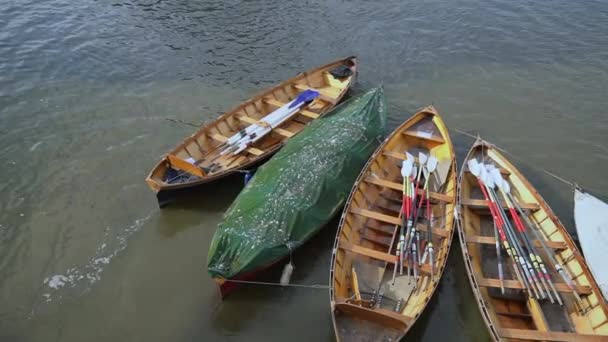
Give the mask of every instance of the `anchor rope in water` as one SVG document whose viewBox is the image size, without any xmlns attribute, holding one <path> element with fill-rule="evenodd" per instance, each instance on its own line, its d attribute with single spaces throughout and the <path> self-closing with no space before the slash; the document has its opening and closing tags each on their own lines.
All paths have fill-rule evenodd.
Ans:
<svg viewBox="0 0 608 342">
<path fill-rule="evenodd" d="M 543 172 L 560 181 L 574 188 L 578 187 L 578 183 L 570 181 L 551 172 L 543 168 L 532 165 L 526 164 L 526 165 L 537 170 L 543 171 Z M 461 130 L 457 128 L 452 129 L 458 133 L 459 133 L 474 139 L 480 138 L 480 135 L 474 135 L 465 131 Z M 493 145 L 498 149 L 514 158 L 526 162 L 522 158 L 508 151 L 503 148 Z M 595 192 L 602 193 L 596 189 L 585 187 L 587 189 L 591 190 Z"/>
<path fill-rule="evenodd" d="M 331 288 L 327 285 L 315 284 L 283 284 L 276 282 L 249 281 L 245 280 L 234 280 L 226 279 L 225 282 L 243 283 L 247 284 L 266 285 L 274 286 L 289 287 L 311 288 L 312 289 L 327 289 Z"/>
</svg>

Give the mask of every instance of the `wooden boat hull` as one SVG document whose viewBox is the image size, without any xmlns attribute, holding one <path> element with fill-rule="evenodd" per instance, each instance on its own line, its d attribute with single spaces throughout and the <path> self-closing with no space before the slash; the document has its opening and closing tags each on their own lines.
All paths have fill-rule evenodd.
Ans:
<svg viewBox="0 0 608 342">
<path fill-rule="evenodd" d="M 256 168 L 272 157 L 271 153 L 266 158 L 258 160 L 258 162 L 249 166 L 248 168 L 230 173 L 218 179 L 202 182 L 200 184 L 183 186 L 181 187 L 169 187 L 161 188 L 156 192 L 156 196 L 159 207 L 162 208 L 170 204 L 183 197 L 200 192 L 203 187 L 212 194 L 214 190 L 221 191 L 221 186 L 231 182 L 241 182 L 244 184 L 244 171 L 251 172 L 255 172 Z M 218 186 L 218 188 L 214 188 L 214 184 Z"/>
<path fill-rule="evenodd" d="M 420 111 L 395 130 L 374 153 L 360 174 L 351 193 L 342 216 L 334 247 L 330 277 L 330 298 L 333 324 L 338 341 L 397 341 L 406 334 L 424 309 L 434 293 L 444 269 L 452 241 L 454 220 L 453 211 L 456 201 L 456 168 L 454 151 L 447 128 L 433 107 L 427 107 Z M 447 172 L 443 183 L 431 192 L 432 210 L 440 225 L 433 224 L 433 243 L 435 247 L 435 262 L 434 273 L 430 276 L 428 263 L 419 269 L 425 274 L 416 281 L 417 290 L 413 291 L 404 276 L 397 277 L 396 282 L 391 284 L 391 277 L 396 258 L 394 254 L 401 219 L 398 215 L 401 209 L 401 176 L 399 172 L 406 150 L 412 151 L 416 150 L 429 152 L 438 157 Z M 357 300 L 358 293 L 367 296 L 374 289 L 376 293 L 384 293 L 381 300 L 371 295 L 372 307 L 367 299 Z M 396 309 L 390 301 L 397 295 L 404 300 L 403 305 Z"/>
<path fill-rule="evenodd" d="M 226 297 L 239 289 L 248 282 L 254 282 L 261 277 L 260 276 L 269 271 L 274 267 L 285 263 L 289 257 L 289 254 L 280 258 L 275 261 L 263 266 L 245 273 L 239 275 L 233 278 L 229 279 L 217 278 L 213 278 L 213 281 L 217 284 L 220 295 L 223 300 Z"/>
<path fill-rule="evenodd" d="M 146 183 L 155 193 L 159 193 L 159 204 L 167 205 L 173 197 L 180 194 L 187 188 L 196 188 L 225 178 L 242 170 L 247 170 L 264 162 L 280 149 L 288 139 L 298 133 L 311 121 L 322 116 L 333 108 L 342 100 L 355 81 L 358 68 L 356 57 L 347 57 L 300 74 L 247 100 L 210 123 L 205 125 L 160 159 L 146 178 Z M 238 155 L 220 155 L 221 146 L 227 138 L 237 133 L 249 125 L 257 122 L 269 113 L 292 100 L 302 91 L 308 89 L 314 89 L 319 91 L 321 95 L 305 108 Z M 342 79 L 332 76 L 330 71 L 344 64 L 353 74 Z"/>
<path fill-rule="evenodd" d="M 459 210 L 458 231 L 467 273 L 480 310 L 493 340 L 498 341 L 524 340 L 549 341 L 608 341 L 608 324 L 606 303 L 602 299 L 598 287 L 582 257 L 562 224 L 539 194 L 518 170 L 492 145 L 478 138 L 467 155 L 459 179 Z M 523 209 L 530 212 L 529 216 L 541 229 L 538 234 L 547 238 L 547 246 L 555 252 L 556 258 L 572 276 L 576 283 L 576 289 L 583 301 L 578 302 L 572 292 L 553 268 L 546 262 L 552 281 L 564 302 L 564 306 L 550 303 L 548 299 L 540 300 L 534 299 L 523 292 L 523 288 L 511 267 L 510 259 L 503 250 L 502 255 L 505 272 L 505 294 L 501 293 L 497 271 L 497 256 L 495 246 L 494 230 L 487 202 L 483 198 L 477 179 L 469 172 L 466 162 L 472 158 L 482 159 L 498 168 L 511 185 L 511 192 Z M 540 252 L 543 260 L 548 260 L 545 251 Z M 540 246 L 540 241 L 532 240 L 533 244 Z"/>
</svg>

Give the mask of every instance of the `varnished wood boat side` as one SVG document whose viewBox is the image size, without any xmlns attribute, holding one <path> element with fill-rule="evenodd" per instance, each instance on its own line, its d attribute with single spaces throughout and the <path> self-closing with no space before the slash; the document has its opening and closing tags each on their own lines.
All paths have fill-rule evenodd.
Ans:
<svg viewBox="0 0 608 342">
<path fill-rule="evenodd" d="M 459 177 L 458 210 L 458 234 L 468 276 L 481 313 L 492 338 L 496 341 L 509 340 L 583 341 L 608 341 L 608 309 L 597 285 L 577 248 L 564 226 L 529 181 L 492 145 L 479 139 L 469 151 Z M 549 248 L 555 248 L 556 257 L 574 278 L 582 303 L 576 300 L 571 291 L 557 274 L 553 272 L 552 279 L 565 302 L 564 307 L 531 299 L 527 297 L 501 296 L 493 292 L 499 285 L 498 279 L 486 279 L 487 267 L 496 268 L 496 264 L 484 267 L 481 260 L 488 260 L 488 254 L 484 254 L 477 239 L 472 239 L 473 235 L 482 235 L 480 231 L 487 220 L 480 212 L 463 203 L 473 197 L 476 181 L 466 168 L 466 160 L 484 153 L 491 162 L 507 171 L 514 192 L 519 201 L 536 205 L 536 208 L 528 208 L 532 212 L 531 216 L 540 226 L 544 235 L 548 237 Z M 513 283 L 511 288 L 522 288 L 517 280 L 507 280 L 506 285 Z M 506 268 L 508 264 L 508 256 L 503 252 Z M 551 328 L 561 324 L 560 331 Z M 553 268 L 553 264 L 546 267 Z"/>
</svg>

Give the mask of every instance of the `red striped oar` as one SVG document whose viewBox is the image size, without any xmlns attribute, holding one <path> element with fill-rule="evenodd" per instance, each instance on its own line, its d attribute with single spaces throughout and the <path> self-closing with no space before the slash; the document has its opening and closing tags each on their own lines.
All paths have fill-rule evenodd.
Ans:
<svg viewBox="0 0 608 342">
<path fill-rule="evenodd" d="M 405 241 L 405 231 L 408 225 L 411 208 L 409 193 L 410 185 L 410 177 L 413 166 L 413 158 L 408 158 L 402 162 L 401 174 L 403 179 L 402 204 L 402 221 L 400 229 L 399 240 L 396 251 L 397 257 L 397 262 L 394 269 L 393 276 L 393 284 L 394 282 L 397 268 L 399 268 L 401 274 L 403 274 L 403 265 Z"/>
<path fill-rule="evenodd" d="M 518 231 L 528 250 L 530 258 L 539 278 L 550 301 L 554 303 L 553 297 L 549 288 L 550 287 L 554 290 L 554 294 L 561 306 L 562 302 L 552 283 L 549 275 L 539 254 L 527 235 L 525 227 L 514 207 L 514 205 L 506 193 L 511 191 L 509 184 L 502 176 L 499 170 L 492 166 L 490 166 L 490 171 L 493 177 L 494 181 L 497 185 L 503 197 Z"/>
<path fill-rule="evenodd" d="M 508 239 L 510 239 L 514 251 L 523 271 L 524 278 L 528 283 L 534 294 L 537 299 L 545 298 L 546 297 L 542 289 L 540 282 L 536 276 L 531 262 L 527 257 L 524 248 L 521 244 L 509 219 L 503 208 L 502 204 L 498 205 L 499 201 L 498 196 L 494 190 L 496 185 L 492 176 L 485 165 L 481 164 L 482 178 L 486 186 L 489 195 L 495 206 L 495 210 L 502 219 L 503 227 Z"/>
<path fill-rule="evenodd" d="M 511 259 L 512 265 L 516 275 L 520 283 L 525 286 L 526 290 L 529 292 L 527 284 L 523 279 L 520 273 L 517 261 L 515 259 L 514 252 L 509 243 L 506 235 L 502 227 L 502 221 L 496 212 L 493 204 L 490 200 L 486 187 L 481 178 L 481 167 L 476 159 L 470 159 L 467 163 L 469 171 L 477 178 L 478 184 L 487 203 L 491 213 L 494 222 L 494 226 L 497 228 L 500 239 L 508 255 Z M 498 266 L 499 277 L 502 293 L 504 293 L 504 276 L 501 262 Z"/>
</svg>

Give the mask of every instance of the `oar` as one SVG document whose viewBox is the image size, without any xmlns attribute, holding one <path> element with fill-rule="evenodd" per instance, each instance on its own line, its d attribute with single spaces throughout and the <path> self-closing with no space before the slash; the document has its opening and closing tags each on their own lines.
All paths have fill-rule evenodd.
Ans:
<svg viewBox="0 0 608 342">
<path fill-rule="evenodd" d="M 544 294 L 541 294 L 542 290 L 536 277 L 531 264 L 527 258 L 521 243 L 518 239 L 510 222 L 503 208 L 498 199 L 498 197 L 494 190 L 496 184 L 495 183 L 487 168 L 482 163 L 482 177 L 484 177 L 484 182 L 487 186 L 490 198 L 494 203 L 496 209 L 502 220 L 504 229 L 508 238 L 510 239 L 515 252 L 516 257 L 520 264 L 524 275 L 534 293 L 535 297 L 538 299 L 544 298 Z"/>
<path fill-rule="evenodd" d="M 412 234 L 412 217 L 414 212 L 413 199 L 413 192 L 412 175 L 415 171 L 414 166 L 414 159 L 413 155 L 406 151 L 406 161 L 403 163 L 408 162 L 408 168 L 402 167 L 401 174 L 404 180 L 408 183 L 407 192 L 407 196 L 406 200 L 408 204 L 408 210 L 404 216 L 404 220 L 406 227 L 406 233 L 405 233 L 403 249 L 402 249 L 400 274 L 402 274 L 403 264 L 403 259 L 407 259 L 409 252 L 409 242 L 411 238 Z M 408 271 L 408 278 L 409 276 L 409 269 Z"/>
<path fill-rule="evenodd" d="M 418 205 L 416 213 L 418 213 L 421 209 L 424 197 L 424 194 L 426 194 L 427 200 L 427 204 L 431 202 L 428 201 L 429 185 L 430 178 L 437 167 L 437 158 L 431 155 L 427 160 L 426 164 L 423 170 L 425 178 L 424 186 L 422 190 L 422 194 L 421 199 Z M 420 237 L 419 232 L 417 228 L 417 222 L 420 215 L 416 215 L 414 219 L 413 226 L 416 238 L 416 242 L 411 241 L 409 242 L 412 246 L 412 251 L 415 252 L 413 256 L 416 259 L 414 263 L 414 268 L 415 278 L 419 279 L 417 266 L 418 266 L 420 259 Z"/>
<path fill-rule="evenodd" d="M 515 253 L 508 240 L 503 228 L 503 223 L 490 199 L 485 185 L 481 177 L 482 167 L 477 160 L 473 158 L 468 161 L 467 164 L 469 171 L 477 178 L 479 186 L 490 210 L 493 220 L 493 221 L 498 229 L 500 237 L 507 254 L 510 258 L 514 271 L 519 281 L 526 289 L 528 293 L 531 293 L 527 283 L 520 273 L 519 265 L 516 259 Z M 501 286 L 505 279 L 500 279 Z M 501 276 L 499 271 L 499 277 Z"/>
<path fill-rule="evenodd" d="M 411 279 L 410 277 L 413 269 L 414 273 L 414 276 L 416 276 L 416 268 L 415 266 L 416 262 L 415 258 L 416 254 L 415 246 L 412 247 L 411 242 L 415 240 L 417 233 L 417 227 L 412 223 L 417 212 L 415 204 L 415 199 L 416 193 L 414 187 L 414 182 L 417 172 L 417 167 L 413 166 L 411 175 L 410 176 L 410 190 L 409 188 L 410 207 L 408 225 L 408 233 L 405 240 L 405 252 L 406 250 L 405 258 L 408 259 L 408 285 Z M 409 253 L 411 248 L 412 248 L 412 253 Z M 408 155 L 411 157 L 411 154 Z"/>
<path fill-rule="evenodd" d="M 436 187 L 435 191 L 438 191 L 445 183 L 447 179 L 448 174 L 453 164 L 452 159 L 450 158 L 441 158 L 438 162 L 438 163 L 435 174 Z"/>
<path fill-rule="evenodd" d="M 542 229 L 535 223 L 533 224 L 529 219 L 519 204 L 510 192 L 510 187 L 505 191 L 517 210 L 528 226 L 534 235 L 534 236 L 540 243 L 550 261 L 568 286 L 573 292 L 576 298 L 580 301 L 581 299 L 576 290 L 573 284 L 573 282 L 570 276 L 556 259 L 553 251 L 549 249 L 546 245 L 544 237 L 540 236 L 537 230 Z M 540 265 L 551 288 L 555 297 L 561 305 L 564 304 L 552 281 L 544 263 L 541 262 Z"/>
<path fill-rule="evenodd" d="M 428 186 L 426 191 L 427 223 L 427 246 L 426 248 L 428 252 L 429 256 L 429 262 L 431 269 L 431 279 L 433 278 L 434 272 L 434 261 L 433 252 L 434 252 L 432 240 L 432 226 L 433 216 L 432 209 L 430 203 L 429 189 Z"/>
<path fill-rule="evenodd" d="M 429 156 L 422 152 L 419 152 L 418 157 L 418 162 L 419 166 L 416 178 L 416 184 L 414 194 L 414 199 L 413 204 L 414 202 L 414 208 L 418 207 L 417 206 L 417 202 L 418 192 L 420 181 L 421 175 L 428 158 L 428 157 Z M 407 153 L 408 157 L 412 155 L 408 153 Z M 417 211 L 413 215 L 417 215 Z"/>
<path fill-rule="evenodd" d="M 403 245 L 403 241 L 401 241 L 401 231 L 400 233 L 399 240 L 397 244 L 395 252 L 396 256 L 396 261 L 394 265 L 392 280 L 392 284 L 395 284 L 396 275 L 400 262 L 400 258 L 402 251 Z M 406 203 L 402 202 L 402 206 L 398 216 L 402 219 L 402 223 L 400 229 L 402 232 L 403 228 L 405 215 L 405 207 Z M 403 201 L 405 201 L 407 195 L 406 182 L 404 177 L 403 182 L 402 195 Z"/>
<path fill-rule="evenodd" d="M 525 227 L 514 207 L 513 203 L 507 195 L 510 191 L 510 187 L 508 181 L 502 177 L 498 169 L 494 168 L 491 171 L 495 181 L 507 205 L 518 230 L 529 252 L 529 256 L 546 293 L 551 303 L 555 303 L 549 287 L 551 280 L 547 273 L 542 270 L 545 269 L 542 259 L 527 235 Z M 558 303 L 559 301 L 561 306 L 561 299 L 557 297 Z"/>
<path fill-rule="evenodd" d="M 523 242 L 523 246 L 520 245 L 521 252 L 524 253 L 524 247 L 528 253 L 524 254 L 527 266 L 536 287 L 542 298 L 546 298 L 549 294 L 549 299 L 552 303 L 554 302 L 547 286 L 543 281 L 544 277 L 537 261 L 534 249 L 527 236 L 519 218 L 511 202 L 504 192 L 504 185 L 505 181 L 500 174 L 500 172 L 493 165 L 489 165 L 486 167 L 490 174 L 493 182 L 501 193 L 513 221 L 521 239 Z M 509 227 L 513 230 L 513 235 L 516 235 L 512 225 Z M 505 218 L 508 216 L 504 213 Z M 498 200 L 498 195 L 495 196 Z"/>
<path fill-rule="evenodd" d="M 409 232 L 410 210 L 410 205 L 409 190 L 410 186 L 409 182 L 413 166 L 413 158 L 407 158 L 402 164 L 401 173 L 403 180 L 403 195 L 402 199 L 403 207 L 403 213 L 402 224 L 400 228 L 400 234 L 398 247 L 399 251 L 399 258 L 398 262 L 401 276 L 403 273 L 403 262 L 405 251 L 405 231 L 407 228 Z"/>
</svg>

